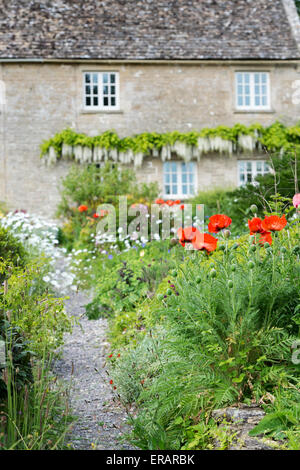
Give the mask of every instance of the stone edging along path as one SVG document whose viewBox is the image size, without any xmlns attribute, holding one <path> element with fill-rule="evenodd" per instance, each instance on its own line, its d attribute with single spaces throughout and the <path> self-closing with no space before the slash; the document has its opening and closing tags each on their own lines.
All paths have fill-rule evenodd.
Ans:
<svg viewBox="0 0 300 470">
<path fill-rule="evenodd" d="M 103 319 L 95 320 L 89 320 L 85 315 L 84 305 L 89 301 L 88 296 L 82 292 L 76 293 L 71 291 L 67 294 L 69 298 L 65 302 L 66 311 L 72 316 L 76 318 L 76 323 L 71 334 L 66 334 L 61 359 L 57 360 L 54 367 L 54 372 L 67 383 L 71 382 L 70 393 L 70 411 L 76 420 L 67 436 L 67 441 L 71 449 L 86 450 L 130 450 L 135 448 L 119 439 L 128 430 L 127 415 L 124 409 L 118 402 L 109 383 L 109 378 L 104 366 L 108 353 L 109 344 L 106 339 L 107 322 Z"/>
</svg>

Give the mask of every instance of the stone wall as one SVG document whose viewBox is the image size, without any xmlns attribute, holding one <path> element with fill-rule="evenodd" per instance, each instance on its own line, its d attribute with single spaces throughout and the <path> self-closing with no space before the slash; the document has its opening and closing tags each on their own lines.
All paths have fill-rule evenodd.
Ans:
<svg viewBox="0 0 300 470">
<path fill-rule="evenodd" d="M 265 126 L 279 119 L 286 124 L 296 123 L 299 118 L 299 105 L 293 104 L 292 96 L 295 92 L 295 81 L 300 79 L 300 65 L 284 63 L 255 65 L 186 64 L 136 64 L 104 65 L 45 63 L 1 63 L 0 68 L 0 79 L 4 82 L 6 90 L 6 103 L 0 114 L 0 201 L 6 200 L 11 208 L 21 208 L 40 213 L 53 214 L 58 198 L 58 187 L 61 177 L 67 173 L 68 164 L 61 162 L 52 168 L 46 168 L 39 158 L 39 147 L 43 139 L 47 139 L 68 126 L 93 136 L 106 130 L 115 129 L 121 137 L 147 131 L 163 132 L 176 130 L 184 132 L 205 127 L 221 125 L 232 125 L 239 122 L 247 125 L 258 121 Z M 120 72 L 120 100 L 121 108 L 119 112 L 87 112 L 83 110 L 82 73 L 90 70 L 112 70 Z M 270 72 L 272 112 L 253 113 L 236 112 L 234 104 L 234 73 L 238 70 L 261 70 Z M 237 184 L 237 172 L 236 157 L 205 156 L 198 165 L 198 186 L 202 188 Z M 147 160 L 138 172 L 140 179 L 162 181 L 161 161 L 154 162 L 152 168 Z"/>
</svg>

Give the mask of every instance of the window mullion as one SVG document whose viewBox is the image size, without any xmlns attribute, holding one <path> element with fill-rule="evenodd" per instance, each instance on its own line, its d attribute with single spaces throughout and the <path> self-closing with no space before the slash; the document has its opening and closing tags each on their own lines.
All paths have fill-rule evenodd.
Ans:
<svg viewBox="0 0 300 470">
<path fill-rule="evenodd" d="M 99 90 L 99 106 L 102 110 L 103 108 L 103 73 L 99 72 L 98 74 Z"/>
</svg>

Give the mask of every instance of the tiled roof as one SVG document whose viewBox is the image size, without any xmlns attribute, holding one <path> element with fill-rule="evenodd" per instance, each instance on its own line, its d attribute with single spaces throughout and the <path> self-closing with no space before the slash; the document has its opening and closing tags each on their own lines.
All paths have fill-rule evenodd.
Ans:
<svg viewBox="0 0 300 470">
<path fill-rule="evenodd" d="M 288 3 L 290 8 L 292 0 L 102 0 L 58 0 L 54 1 L 20 0 L 0 0 L 0 59 L 120 59 L 124 60 L 219 59 L 287 59 L 300 58 L 300 53 L 283 3 Z"/>
</svg>

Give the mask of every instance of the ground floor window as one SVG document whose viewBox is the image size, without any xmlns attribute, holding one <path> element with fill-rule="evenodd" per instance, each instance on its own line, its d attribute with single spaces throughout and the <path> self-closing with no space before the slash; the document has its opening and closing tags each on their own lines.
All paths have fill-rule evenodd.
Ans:
<svg viewBox="0 0 300 470">
<path fill-rule="evenodd" d="M 238 162 L 238 181 L 239 187 L 248 183 L 254 183 L 257 176 L 263 175 L 269 172 L 270 170 L 269 166 L 267 162 L 263 160 L 250 160 L 246 161 L 242 160 Z"/>
<path fill-rule="evenodd" d="M 190 162 L 188 163 L 171 161 L 164 163 L 163 171 L 164 175 L 164 196 L 170 198 L 179 198 L 183 199 L 191 196 L 195 194 L 196 180 L 196 162 Z"/>
</svg>

